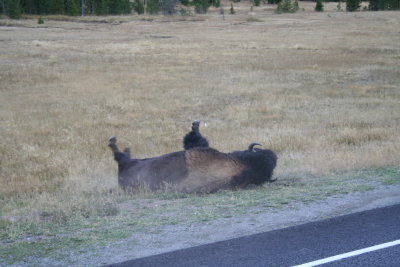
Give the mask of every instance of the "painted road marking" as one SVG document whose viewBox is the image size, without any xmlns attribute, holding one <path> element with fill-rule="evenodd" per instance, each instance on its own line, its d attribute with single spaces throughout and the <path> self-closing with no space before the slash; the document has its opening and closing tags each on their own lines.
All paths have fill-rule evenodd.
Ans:
<svg viewBox="0 0 400 267">
<path fill-rule="evenodd" d="M 399 245 L 400 245 L 400 239 L 394 241 L 381 244 L 366 248 L 342 254 L 318 260 L 303 264 L 294 266 L 292 267 L 309 267 L 316 266 L 335 261 L 355 256 L 374 251 L 394 246 Z"/>
</svg>

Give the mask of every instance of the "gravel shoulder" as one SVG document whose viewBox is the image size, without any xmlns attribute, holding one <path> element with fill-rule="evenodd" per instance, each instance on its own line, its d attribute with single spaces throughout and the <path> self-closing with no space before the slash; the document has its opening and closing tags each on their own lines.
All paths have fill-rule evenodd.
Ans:
<svg viewBox="0 0 400 267">
<path fill-rule="evenodd" d="M 393 205 L 400 203 L 400 183 L 388 186 L 375 186 L 373 190 L 343 194 L 328 197 L 323 200 L 312 201 L 306 204 L 302 202 L 293 202 L 280 208 L 273 208 L 266 210 L 259 207 L 250 207 L 246 213 L 229 218 L 221 218 L 201 223 L 166 225 L 155 227 L 145 231 L 132 232 L 129 238 L 122 239 L 117 242 L 113 242 L 106 246 L 102 245 L 73 251 L 64 250 L 63 257 L 52 256 L 40 258 L 32 257 L 10 265 L 0 261 L 0 266 L 24 267 L 29 266 L 99 266 L 111 264 L 186 248 L 274 230 L 315 221 L 367 210 Z"/>
<path fill-rule="evenodd" d="M 282 209 L 258 213 L 256 208 L 249 210 L 249 214 L 232 218 L 228 218 L 218 219 L 212 222 L 205 224 L 198 224 L 189 226 L 180 226 L 180 225 L 160 227 L 148 233 L 134 233 L 131 240 L 138 240 L 137 243 L 129 245 L 129 241 L 125 241 L 115 246 L 104 248 L 100 251 L 96 251 L 95 255 L 84 254 L 79 256 L 75 262 L 80 266 L 95 266 L 120 262 L 131 259 L 143 257 L 199 245 L 230 239 L 247 235 L 279 229 L 309 222 L 362 211 L 396 204 L 400 203 L 400 185 L 382 186 L 370 191 L 361 193 L 359 192 L 330 197 L 322 201 L 317 201 L 309 204 L 297 203 L 292 204 Z"/>
</svg>

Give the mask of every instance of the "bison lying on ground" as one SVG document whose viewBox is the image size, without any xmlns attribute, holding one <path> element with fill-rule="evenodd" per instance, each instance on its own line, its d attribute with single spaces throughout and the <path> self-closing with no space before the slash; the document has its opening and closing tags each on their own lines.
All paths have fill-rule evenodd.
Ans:
<svg viewBox="0 0 400 267">
<path fill-rule="evenodd" d="M 152 158 L 140 159 L 135 159 L 131 158 L 129 149 L 125 149 L 122 153 L 118 148 L 116 144 L 116 137 L 110 137 L 109 142 L 109 146 L 114 154 L 114 158 L 118 164 L 118 182 L 122 189 L 136 191 L 144 187 L 154 191 L 162 190 L 166 188 L 172 188 L 180 192 L 193 193 L 208 193 L 217 191 L 221 189 L 232 189 L 243 188 L 251 184 L 259 185 L 267 181 L 271 182 L 276 180 L 271 179 L 277 161 L 277 157 L 273 151 L 255 148 L 253 147 L 260 144 L 254 143 L 250 144 L 247 150 L 241 151 L 235 151 L 231 153 L 224 153 L 209 147 L 206 139 L 202 137 L 198 129 L 199 123 L 195 121 L 192 126 L 192 132 L 185 136 L 184 141 L 184 146 L 185 150 L 171 153 Z"/>
</svg>

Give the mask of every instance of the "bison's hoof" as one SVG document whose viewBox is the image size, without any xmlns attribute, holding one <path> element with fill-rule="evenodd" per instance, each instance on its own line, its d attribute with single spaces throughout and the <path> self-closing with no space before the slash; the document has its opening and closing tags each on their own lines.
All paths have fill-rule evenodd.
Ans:
<svg viewBox="0 0 400 267">
<path fill-rule="evenodd" d="M 199 128 L 200 124 L 200 120 L 194 120 L 192 123 L 192 129 L 193 131 L 197 131 Z"/>
<path fill-rule="evenodd" d="M 109 145 L 116 144 L 116 140 L 117 142 L 116 136 L 111 136 L 109 139 Z"/>
</svg>

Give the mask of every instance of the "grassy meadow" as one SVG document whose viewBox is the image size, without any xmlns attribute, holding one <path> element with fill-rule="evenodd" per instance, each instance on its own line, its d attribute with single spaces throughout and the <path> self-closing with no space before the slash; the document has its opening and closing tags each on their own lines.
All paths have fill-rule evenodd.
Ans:
<svg viewBox="0 0 400 267">
<path fill-rule="evenodd" d="M 45 257 L 67 247 L 76 249 L 93 243 L 101 244 L 128 237 L 132 231 L 141 231 L 157 225 L 208 221 L 219 216 L 232 217 L 251 206 L 280 207 L 293 201 L 309 201 L 330 195 L 371 189 L 376 184 L 398 183 L 400 168 L 400 12 L 360 12 L 350 13 L 335 11 L 336 3 L 326 3 L 324 13 L 312 12 L 314 4 L 300 2 L 301 11 L 295 14 L 275 14 L 271 5 L 256 7 L 252 13 L 247 3 L 237 3 L 235 16 L 226 11 L 224 21 L 214 8 L 209 14 L 184 17 L 140 16 L 91 18 L 70 18 L 44 17 L 45 24 L 39 26 L 34 16 L 20 21 L 0 20 L 0 208 L 0 237 L 1 257 L 11 262 L 23 260 L 30 256 Z M 107 146 L 108 136 L 117 135 L 120 147 L 130 146 L 134 158 L 150 157 L 182 149 L 182 139 L 195 118 L 208 123 L 200 129 L 212 146 L 222 151 L 245 149 L 250 142 L 258 142 L 275 151 L 279 157 L 276 171 L 277 183 L 254 189 L 219 193 L 207 196 L 187 196 L 171 193 L 155 195 L 128 196 L 117 190 L 116 165 Z"/>
</svg>

